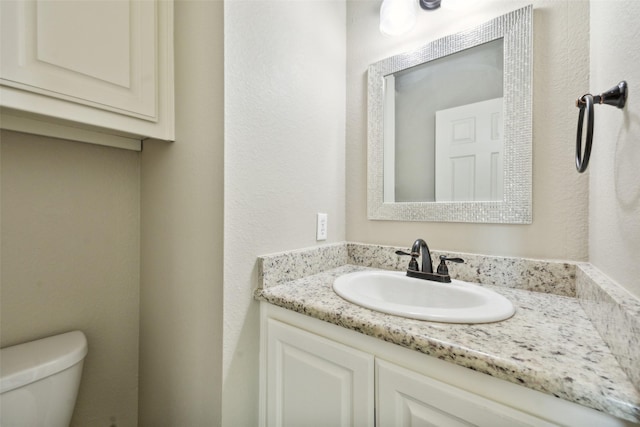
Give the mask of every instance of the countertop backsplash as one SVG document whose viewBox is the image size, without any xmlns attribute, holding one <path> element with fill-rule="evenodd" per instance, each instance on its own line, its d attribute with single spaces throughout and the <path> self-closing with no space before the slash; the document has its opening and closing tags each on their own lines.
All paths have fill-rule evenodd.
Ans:
<svg viewBox="0 0 640 427">
<path fill-rule="evenodd" d="M 463 258 L 465 262 L 460 264 L 448 263 L 449 272 L 452 278 L 470 282 L 502 286 L 513 288 L 573 297 L 575 293 L 575 279 L 576 263 L 550 261 L 522 258 L 490 256 L 456 252 L 432 250 L 431 254 L 434 272 L 437 267 L 440 255 Z M 369 245 L 357 243 L 347 243 L 348 264 L 400 271 L 407 269 L 409 257 L 396 255 L 394 251 L 399 250 L 409 251 L 408 248 L 385 246 Z"/>
<path fill-rule="evenodd" d="M 578 264 L 576 284 L 577 297 L 581 305 L 600 334 L 635 387 L 640 391 L 640 300 L 632 295 L 628 291 L 617 284 L 596 268 L 590 264 Z"/>
<path fill-rule="evenodd" d="M 336 243 L 338 244 L 324 245 L 310 248 L 272 254 L 259 257 L 258 261 L 259 275 L 259 288 L 267 288 L 335 268 L 349 263 L 346 243 Z"/>
<path fill-rule="evenodd" d="M 576 263 L 538 260 L 534 259 L 491 256 L 453 252 L 431 251 L 431 252 L 434 271 L 437 266 L 440 255 L 463 258 L 465 262 L 461 264 L 448 263 L 449 271 L 452 278 L 477 283 L 510 287 L 519 289 L 575 297 Z M 355 243 L 338 243 L 293 251 L 267 255 L 260 257 L 260 274 L 261 282 L 258 287 L 266 288 L 328 270 L 347 264 L 368 267 L 399 271 L 406 270 L 409 261 L 408 257 L 396 255 L 395 250 L 408 251 L 409 248 Z"/>
</svg>

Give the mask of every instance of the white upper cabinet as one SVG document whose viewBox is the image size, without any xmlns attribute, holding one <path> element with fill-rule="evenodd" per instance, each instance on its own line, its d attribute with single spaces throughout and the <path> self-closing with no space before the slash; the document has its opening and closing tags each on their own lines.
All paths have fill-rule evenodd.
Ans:
<svg viewBox="0 0 640 427">
<path fill-rule="evenodd" d="M 87 130 L 103 134 L 138 140 L 150 137 L 165 140 L 174 140 L 173 49 L 173 2 L 165 0 L 24 0 L 18 1 L 4 0 L 0 2 L 2 51 L 0 87 L 0 102 L 3 108 L 3 128 L 50 135 L 52 129 L 64 132 L 64 127 L 81 128 L 87 134 Z M 83 136 L 68 135 L 72 139 L 83 140 Z"/>
</svg>

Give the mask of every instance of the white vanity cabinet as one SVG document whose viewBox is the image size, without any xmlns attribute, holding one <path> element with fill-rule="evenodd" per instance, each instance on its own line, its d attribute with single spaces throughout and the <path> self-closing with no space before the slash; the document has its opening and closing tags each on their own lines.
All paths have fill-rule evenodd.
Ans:
<svg viewBox="0 0 640 427">
<path fill-rule="evenodd" d="M 382 360 L 377 360 L 376 367 L 377 410 L 376 415 L 377 421 L 376 425 L 380 427 L 391 427 L 468 426 L 505 427 L 540 426 L 554 426 L 554 424 L 469 392 Z"/>
<path fill-rule="evenodd" d="M 0 4 L 1 43 L 2 57 L 0 69 L 0 104 L 2 108 L 2 128 L 107 145 L 128 145 L 133 149 L 144 138 L 174 140 L 173 45 L 173 4 L 171 0 L 76 1 L 70 0 L 3 0 Z"/>
<path fill-rule="evenodd" d="M 267 378 L 266 403 L 267 425 L 296 427 L 310 425 L 344 427 L 373 425 L 374 393 L 374 357 L 370 355 L 339 343 L 307 332 L 274 319 L 268 319 L 265 324 L 268 335 L 266 369 Z"/>
<path fill-rule="evenodd" d="M 425 427 L 484 426 L 490 427 L 549 426 L 603 427 L 634 425 L 620 419 L 568 401 L 483 374 L 389 343 L 266 303 L 261 301 L 260 413 L 260 425 L 268 427 L 330 426 Z"/>
</svg>

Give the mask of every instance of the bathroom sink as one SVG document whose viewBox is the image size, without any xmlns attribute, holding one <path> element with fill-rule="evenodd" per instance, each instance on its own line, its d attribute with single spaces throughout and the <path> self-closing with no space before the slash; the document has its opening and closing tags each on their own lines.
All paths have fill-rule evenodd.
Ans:
<svg viewBox="0 0 640 427">
<path fill-rule="evenodd" d="M 476 284 L 452 279 L 452 283 L 442 283 L 409 277 L 403 272 L 381 271 L 361 271 L 343 275 L 334 280 L 333 289 L 338 295 L 355 304 L 377 311 L 413 319 L 452 323 L 484 323 L 504 320 L 512 316 L 515 311 L 513 304 L 500 294 Z"/>
</svg>

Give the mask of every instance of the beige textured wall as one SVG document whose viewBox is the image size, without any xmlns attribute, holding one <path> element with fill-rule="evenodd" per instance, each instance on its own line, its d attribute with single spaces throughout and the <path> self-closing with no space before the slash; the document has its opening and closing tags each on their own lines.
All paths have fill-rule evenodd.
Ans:
<svg viewBox="0 0 640 427">
<path fill-rule="evenodd" d="M 223 3 L 216 0 L 205 1 L 177 0 L 175 6 L 176 139 L 174 143 L 146 142 L 142 154 L 141 200 L 141 301 L 140 336 L 140 427 L 219 426 L 221 413 L 222 283 L 223 200 Z"/>
<path fill-rule="evenodd" d="M 328 212 L 328 243 L 345 239 L 344 223 L 345 184 L 344 178 L 345 110 L 345 15 L 345 3 L 336 1 L 225 1 L 225 198 L 223 426 L 257 426 L 259 335 L 258 306 L 252 296 L 258 280 L 256 261 L 257 255 L 317 245 L 315 234 L 316 212 Z"/>
<path fill-rule="evenodd" d="M 529 225 L 510 225 L 377 221 L 367 220 L 366 206 L 367 164 L 367 100 L 366 70 L 369 64 L 471 26 L 530 3 L 526 1 L 502 1 L 464 2 L 453 0 L 442 2 L 442 8 L 432 13 L 420 12 L 418 24 L 411 34 L 399 37 L 385 37 L 378 32 L 379 1 L 348 1 L 347 129 L 347 239 L 351 241 L 409 246 L 417 236 L 424 238 L 432 249 L 436 249 L 511 256 L 579 260 L 587 260 L 587 181 L 575 173 L 573 164 L 576 114 L 574 99 L 588 87 L 589 39 L 588 33 L 589 5 L 586 0 L 534 0 L 533 153 L 533 223 Z"/>
<path fill-rule="evenodd" d="M 1 306 L 1 346 L 6 346 L 76 329 L 82 330 L 87 335 L 89 348 L 72 426 L 137 426 L 137 406 L 139 283 L 139 153 L 117 149 L 2 131 L 1 138 Z"/>
<path fill-rule="evenodd" d="M 595 111 L 595 126 L 592 156 L 588 171 L 590 184 L 589 195 L 589 261 L 638 297 L 640 297 L 640 205 L 640 66 L 640 50 L 638 44 L 640 29 L 637 23 L 640 16 L 640 2 L 634 0 L 620 1 L 591 1 L 591 50 L 590 61 L 591 79 L 589 90 L 595 94 L 604 91 L 625 79 L 629 85 L 629 100 L 623 111 L 607 106 L 596 106 Z"/>
</svg>

